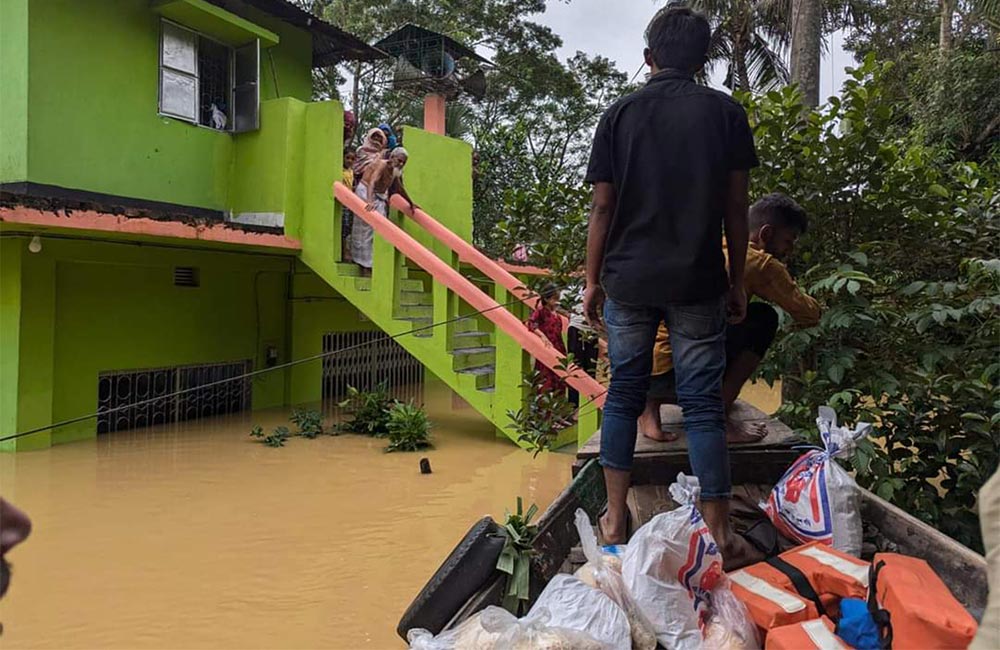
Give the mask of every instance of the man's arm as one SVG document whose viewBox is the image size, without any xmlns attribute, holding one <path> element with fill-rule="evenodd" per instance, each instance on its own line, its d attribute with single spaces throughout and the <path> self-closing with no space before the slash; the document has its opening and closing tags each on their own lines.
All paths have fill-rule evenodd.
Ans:
<svg viewBox="0 0 1000 650">
<path fill-rule="evenodd" d="M 815 326 L 820 321 L 821 311 L 819 303 L 812 297 L 802 292 L 788 271 L 786 266 L 777 260 L 772 258 L 767 261 L 762 270 L 763 279 L 758 290 L 760 297 L 767 301 L 775 304 L 788 313 L 798 325 L 805 327 Z"/>
<path fill-rule="evenodd" d="M 583 309 L 589 323 L 594 327 L 601 324 L 601 307 L 604 301 L 604 294 L 600 282 L 600 278 L 607 236 L 611 219 L 614 213 L 616 204 L 616 191 L 612 182 L 599 182 L 594 184 L 592 204 L 588 224 L 586 271 L 586 286 L 583 304 Z"/>
<path fill-rule="evenodd" d="M 747 245 L 749 240 L 748 209 L 748 193 L 749 173 L 745 170 L 733 170 L 729 174 L 724 222 L 726 243 L 729 254 L 729 273 L 730 289 L 727 302 L 730 323 L 741 323 L 746 316 L 747 300 L 744 281 Z"/>
<path fill-rule="evenodd" d="M 394 179 L 394 180 L 390 189 L 390 194 L 398 194 L 404 198 L 408 203 L 412 211 L 417 208 L 417 207 L 407 192 L 402 179 Z"/>
</svg>

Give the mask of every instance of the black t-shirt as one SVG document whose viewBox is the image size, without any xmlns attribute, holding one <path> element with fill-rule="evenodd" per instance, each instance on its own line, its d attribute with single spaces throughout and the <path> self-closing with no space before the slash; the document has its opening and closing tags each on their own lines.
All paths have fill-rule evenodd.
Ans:
<svg viewBox="0 0 1000 650">
<path fill-rule="evenodd" d="M 613 182 L 618 202 L 607 235 L 601 280 L 609 297 L 624 304 L 661 307 L 668 303 L 693 303 L 719 296 L 729 288 L 722 248 L 722 234 L 729 172 L 749 169 L 759 165 L 745 109 L 730 96 L 695 83 L 689 76 L 667 70 L 654 76 L 644 88 L 619 100 L 603 114 L 595 135 L 586 179 L 587 183 Z"/>
</svg>

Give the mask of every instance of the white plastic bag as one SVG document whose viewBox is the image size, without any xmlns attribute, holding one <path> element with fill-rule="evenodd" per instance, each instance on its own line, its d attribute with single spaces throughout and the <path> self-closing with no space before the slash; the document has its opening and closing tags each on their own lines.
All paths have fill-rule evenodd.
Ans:
<svg viewBox="0 0 1000 650">
<path fill-rule="evenodd" d="M 733 593 L 727 580 L 712 590 L 710 597 L 710 614 L 704 629 L 701 650 L 760 650 L 761 643 L 756 626 L 745 606 Z"/>
<path fill-rule="evenodd" d="M 601 590 L 613 600 L 625 613 L 630 627 L 632 642 L 632 650 L 655 650 L 657 640 L 652 625 L 648 622 L 637 604 L 626 589 L 621 573 L 621 560 L 618 556 L 602 553 L 586 512 L 579 508 L 575 515 L 575 521 L 584 554 L 588 562 L 574 574 L 587 585 Z"/>
<path fill-rule="evenodd" d="M 410 650 L 495 650 L 500 633 L 485 629 L 483 618 L 487 611 L 500 608 L 488 608 L 474 615 L 452 630 L 445 631 L 435 637 L 430 631 L 420 628 L 410 629 L 406 635 Z"/>
<path fill-rule="evenodd" d="M 656 516 L 634 533 L 624 553 L 622 572 L 626 587 L 655 631 L 659 643 L 670 650 L 697 650 L 703 641 L 699 623 L 701 614 L 707 612 L 709 592 L 719 584 L 723 576 L 721 553 L 695 505 L 700 493 L 697 478 L 679 474 L 676 482 L 670 486 L 671 497 L 681 506 L 676 509 Z"/>
<path fill-rule="evenodd" d="M 835 412 L 830 407 L 819 407 L 817 422 L 825 450 L 811 450 L 794 462 L 775 486 L 763 507 L 769 518 L 784 535 L 801 543 L 818 541 L 856 557 L 860 557 L 862 541 L 862 525 L 859 509 L 857 485 L 851 477 L 834 459 L 850 457 L 858 439 L 870 434 L 872 424 L 860 423 L 852 429 L 838 426 Z"/>
<path fill-rule="evenodd" d="M 574 576 L 558 573 L 547 585 L 530 611 L 522 620 L 550 627 L 572 630 L 588 635 L 609 650 L 631 647 L 630 627 L 625 614 L 617 604 L 601 591 L 588 586 Z"/>
<path fill-rule="evenodd" d="M 551 623 L 552 617 L 550 612 L 544 608 L 533 608 L 534 615 L 518 619 L 504 609 L 491 607 L 484 610 L 482 622 L 483 628 L 497 637 L 492 650 L 609 650 L 609 648 L 585 632 L 556 626 Z M 459 647 L 455 650 L 480 650 L 478 649 Z"/>
</svg>

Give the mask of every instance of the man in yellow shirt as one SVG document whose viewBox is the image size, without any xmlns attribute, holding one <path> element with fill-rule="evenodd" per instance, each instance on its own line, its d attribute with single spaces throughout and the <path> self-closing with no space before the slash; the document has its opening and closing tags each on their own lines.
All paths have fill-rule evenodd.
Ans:
<svg viewBox="0 0 1000 650">
<path fill-rule="evenodd" d="M 791 276 L 784 262 L 791 256 L 798 237 L 807 230 L 808 219 L 804 209 L 786 195 L 775 193 L 762 198 L 749 209 L 750 241 L 747 251 L 744 278 L 748 300 L 755 297 L 768 302 L 753 302 L 748 305 L 746 319 L 740 323 L 728 326 L 726 334 L 726 369 L 722 385 L 723 401 L 727 411 L 739 394 L 742 387 L 759 365 L 774 338 L 778 325 L 778 314 L 769 303 L 777 305 L 787 312 L 798 325 L 805 327 L 816 325 L 820 317 L 820 307 L 816 300 L 802 292 Z M 656 337 L 651 385 L 646 408 L 638 422 L 639 431 L 651 439 L 662 441 L 676 440 L 676 434 L 662 431 L 659 406 L 666 403 L 676 403 L 676 387 L 668 330 L 661 324 Z M 727 440 L 732 443 L 758 441 L 767 435 L 764 428 L 746 429 L 734 421 L 727 420 Z"/>
</svg>

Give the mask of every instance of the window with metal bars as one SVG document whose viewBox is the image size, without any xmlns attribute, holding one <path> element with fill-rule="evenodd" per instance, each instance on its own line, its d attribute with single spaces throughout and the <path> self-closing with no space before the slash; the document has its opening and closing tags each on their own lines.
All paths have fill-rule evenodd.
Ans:
<svg viewBox="0 0 1000 650">
<path fill-rule="evenodd" d="M 255 40 L 243 46 L 234 49 L 172 22 L 163 19 L 161 27 L 159 113 L 211 128 L 239 133 L 259 129 L 259 41 Z"/>
<path fill-rule="evenodd" d="M 149 369 L 100 372 L 98 378 L 98 407 L 97 432 L 101 434 L 240 412 L 252 408 L 252 383 L 250 378 L 244 376 L 252 370 L 252 361 L 243 361 Z"/>
<path fill-rule="evenodd" d="M 381 331 L 330 332 L 323 336 L 323 352 L 328 355 L 323 357 L 323 401 L 328 410 L 335 409 L 335 405 L 346 398 L 349 385 L 361 390 L 370 390 L 384 383 L 393 397 L 402 401 L 422 402 L 424 374 L 424 366 L 398 343 Z"/>
</svg>

